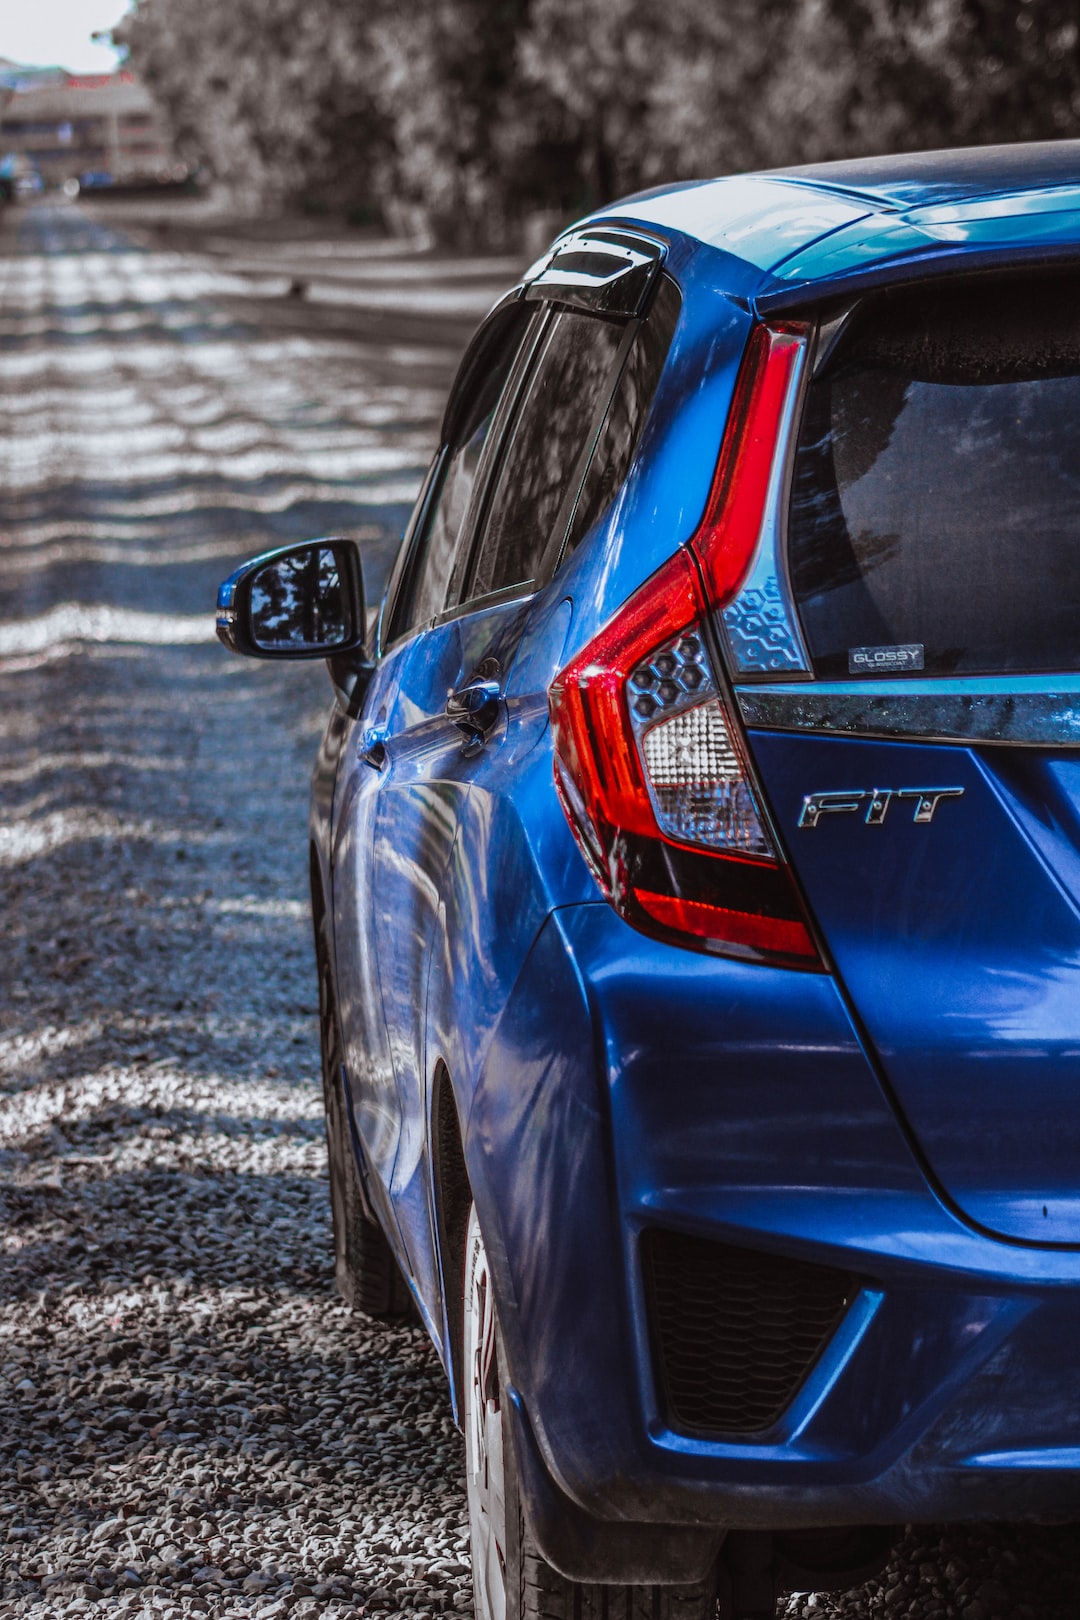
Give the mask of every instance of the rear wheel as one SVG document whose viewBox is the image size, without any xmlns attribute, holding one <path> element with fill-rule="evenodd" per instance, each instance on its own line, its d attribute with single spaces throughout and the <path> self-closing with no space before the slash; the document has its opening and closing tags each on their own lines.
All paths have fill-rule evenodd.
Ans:
<svg viewBox="0 0 1080 1620">
<path fill-rule="evenodd" d="M 321 1052 L 335 1263 L 335 1280 L 341 1296 L 351 1307 L 379 1320 L 410 1315 L 413 1307 L 409 1291 L 381 1228 L 367 1216 L 351 1139 L 343 1088 L 345 1084 L 340 1034 L 324 922 L 317 929 Z"/>
<path fill-rule="evenodd" d="M 710 1582 L 681 1587 L 619 1586 L 574 1582 L 561 1575 L 541 1558 L 525 1521 L 517 1487 L 510 1427 L 503 1425 L 501 1349 L 488 1261 L 474 1205 L 467 1226 L 463 1327 L 463 1410 L 466 1450 L 466 1478 L 473 1566 L 474 1606 L 477 1620 L 600 1620 L 601 1616 L 618 1615 L 621 1620 L 711 1620 L 716 1612 L 715 1590 Z"/>
</svg>

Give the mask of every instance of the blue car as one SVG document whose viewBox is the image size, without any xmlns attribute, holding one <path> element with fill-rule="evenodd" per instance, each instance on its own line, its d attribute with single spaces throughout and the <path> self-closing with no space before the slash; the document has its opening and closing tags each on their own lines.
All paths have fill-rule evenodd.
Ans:
<svg viewBox="0 0 1080 1620">
<path fill-rule="evenodd" d="M 478 1615 L 771 1616 L 779 1590 L 844 1588 L 881 1567 L 901 1522 L 1067 1518 L 1080 1503 L 1080 142 L 859 160 L 671 187 L 613 205 L 565 233 L 484 321 L 464 356 L 416 509 L 370 633 L 356 544 L 332 537 L 255 558 L 221 587 L 218 632 L 237 653 L 328 660 L 336 696 L 315 769 L 310 835 L 337 1279 L 344 1297 L 376 1317 L 416 1310 L 440 1352 L 464 1435 Z"/>
</svg>

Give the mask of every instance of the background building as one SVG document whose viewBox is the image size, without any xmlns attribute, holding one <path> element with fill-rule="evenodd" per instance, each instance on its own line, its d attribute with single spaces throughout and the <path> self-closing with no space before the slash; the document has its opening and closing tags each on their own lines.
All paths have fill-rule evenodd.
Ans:
<svg viewBox="0 0 1080 1620">
<path fill-rule="evenodd" d="M 189 171 L 177 161 L 152 98 L 128 69 L 109 75 L 73 75 L 59 69 L 27 69 L 0 61 L 0 159 L 26 160 L 49 187 L 73 178 L 85 183 L 126 185 L 183 181 Z"/>
</svg>

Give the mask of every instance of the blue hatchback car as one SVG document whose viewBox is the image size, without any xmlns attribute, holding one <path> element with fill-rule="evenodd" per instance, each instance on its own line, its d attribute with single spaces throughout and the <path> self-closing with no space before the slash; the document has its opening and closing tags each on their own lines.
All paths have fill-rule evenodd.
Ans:
<svg viewBox="0 0 1080 1620">
<path fill-rule="evenodd" d="M 568 231 L 485 320 L 463 359 L 430 469 L 370 636 L 356 544 L 333 537 L 255 558 L 221 587 L 218 631 L 238 653 L 328 660 L 337 696 L 315 770 L 310 842 L 337 1275 L 344 1296 L 374 1316 L 416 1308 L 443 1358 L 464 1435 L 478 1615 L 772 1615 L 777 1590 L 851 1585 L 881 1564 L 898 1522 L 1067 1517 L 1080 1506 L 1080 142 L 854 161 L 673 187 L 617 204 Z"/>
</svg>

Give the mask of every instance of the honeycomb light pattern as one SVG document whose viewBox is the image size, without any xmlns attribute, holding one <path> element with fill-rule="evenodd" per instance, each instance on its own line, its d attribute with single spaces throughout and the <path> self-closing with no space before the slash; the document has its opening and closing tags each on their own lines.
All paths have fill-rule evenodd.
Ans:
<svg viewBox="0 0 1080 1620">
<path fill-rule="evenodd" d="M 670 838 L 708 848 L 734 850 L 749 854 L 768 854 L 769 847 L 719 700 L 701 635 L 690 631 L 665 644 L 633 672 L 629 685 L 630 712 L 658 824 Z"/>
<path fill-rule="evenodd" d="M 643 663 L 634 670 L 629 682 L 631 715 L 638 726 L 653 720 L 657 715 L 684 707 L 714 692 L 715 688 L 701 635 L 691 630 L 661 646 Z"/>
<path fill-rule="evenodd" d="M 724 611 L 723 620 L 735 666 L 739 674 L 797 671 L 804 668 L 804 663 L 776 577 L 771 575 L 759 586 L 748 586 Z"/>
<path fill-rule="evenodd" d="M 720 1437 L 762 1433 L 773 1427 L 791 1403 L 858 1292 L 859 1280 L 848 1272 L 655 1228 L 643 1234 L 643 1255 L 657 1385 L 666 1421 L 675 1432 Z"/>
</svg>

